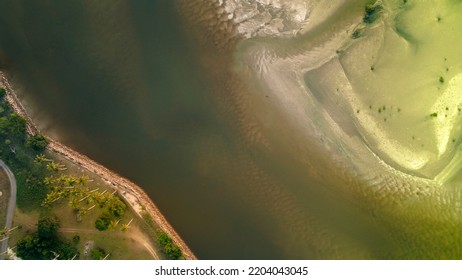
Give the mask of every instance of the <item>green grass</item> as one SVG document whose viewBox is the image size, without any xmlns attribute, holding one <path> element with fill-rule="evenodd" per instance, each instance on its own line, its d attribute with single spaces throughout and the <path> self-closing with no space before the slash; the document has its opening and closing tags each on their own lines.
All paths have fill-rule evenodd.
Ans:
<svg viewBox="0 0 462 280">
<path fill-rule="evenodd" d="M 138 242 L 134 239 L 130 237 L 129 231 L 125 234 L 108 232 L 90 233 L 83 232 L 81 233 L 62 233 L 67 239 L 71 240 L 76 235 L 80 236 L 80 242 L 76 245 L 80 255 L 80 259 L 84 259 L 88 260 L 92 259 L 90 255 L 85 256 L 84 251 L 85 243 L 89 241 L 93 241 L 94 247 L 102 248 L 109 255 L 107 259 L 111 260 L 151 260 L 153 259 L 149 252 Z"/>
</svg>

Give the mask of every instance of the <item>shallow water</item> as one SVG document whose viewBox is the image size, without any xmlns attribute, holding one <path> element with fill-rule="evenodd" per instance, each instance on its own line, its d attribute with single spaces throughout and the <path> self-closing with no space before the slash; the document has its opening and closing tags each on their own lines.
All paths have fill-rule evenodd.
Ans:
<svg viewBox="0 0 462 280">
<path fill-rule="evenodd" d="M 459 127 L 457 108 L 452 105 L 447 120 L 428 116 L 435 110 L 447 110 L 437 97 L 419 98 L 433 92 L 452 103 L 456 102 L 461 59 L 457 51 L 459 17 L 461 6 L 457 1 L 421 1 L 404 7 L 396 1 L 384 1 L 385 12 L 373 26 L 361 26 L 365 1 L 339 1 L 334 5 L 329 1 L 292 1 L 298 12 L 291 12 L 291 6 L 264 6 L 267 1 L 256 1 L 235 12 L 248 20 L 238 27 L 228 15 L 229 7 L 218 8 L 219 1 L 178 1 L 175 7 L 171 1 L 49 1 L 45 4 L 2 0 L 1 4 L 0 45 L 2 62 L 32 114 L 46 132 L 142 186 L 199 258 L 264 259 L 293 258 L 460 258 L 462 243 L 459 233 L 462 228 L 457 154 Z M 252 12 L 252 5 L 258 2 L 261 11 L 274 15 L 274 9 L 291 18 L 281 32 L 273 32 L 280 21 L 267 19 Z M 310 26 L 299 20 L 305 6 L 312 21 Z M 396 34 L 409 34 L 411 43 L 396 43 Z M 269 22 L 264 32 L 252 32 L 256 22 Z M 351 33 L 362 27 L 362 37 L 352 40 Z M 445 48 L 444 54 L 429 55 L 450 43 L 453 48 Z M 241 32 L 247 40 L 236 40 L 235 32 Z M 387 115 L 375 111 L 385 104 Z M 418 25 L 413 25 L 415 16 L 423 19 Z M 426 68 L 412 62 L 425 60 Z M 438 81 L 443 71 L 445 83 Z M 426 162 L 422 166 L 412 160 Z M 455 154 L 455 160 L 445 169 Z M 442 26 L 448 33 L 438 31 Z"/>
</svg>

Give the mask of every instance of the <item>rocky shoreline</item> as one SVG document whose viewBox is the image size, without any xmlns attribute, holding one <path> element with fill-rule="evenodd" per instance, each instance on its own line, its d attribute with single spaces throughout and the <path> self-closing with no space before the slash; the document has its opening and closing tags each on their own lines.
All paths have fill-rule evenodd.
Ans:
<svg viewBox="0 0 462 280">
<path fill-rule="evenodd" d="M 48 150 L 57 153 L 78 165 L 99 176 L 118 192 L 120 196 L 124 198 L 137 214 L 141 217 L 144 211 L 150 215 L 155 223 L 172 238 L 175 243 L 182 251 L 186 259 L 193 260 L 198 259 L 169 223 L 143 189 L 134 183 L 110 170 L 100 164 L 55 140 L 47 137 L 49 141 Z M 34 135 L 40 131 L 29 116 L 17 97 L 9 83 L 4 73 L 0 72 L 0 86 L 6 89 L 6 98 L 16 113 L 27 120 L 27 133 Z"/>
</svg>

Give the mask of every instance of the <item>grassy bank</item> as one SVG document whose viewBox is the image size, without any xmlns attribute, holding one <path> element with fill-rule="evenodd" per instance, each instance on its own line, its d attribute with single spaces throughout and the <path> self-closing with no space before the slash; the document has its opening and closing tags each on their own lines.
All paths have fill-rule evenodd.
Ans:
<svg viewBox="0 0 462 280">
<path fill-rule="evenodd" d="M 137 216 L 116 193 L 113 189 L 95 175 L 70 162 L 64 160 L 61 156 L 45 151 L 47 140 L 39 134 L 31 136 L 27 132 L 26 120 L 17 115 L 5 99 L 5 90 L 0 88 L 0 156 L 11 169 L 15 175 L 18 187 L 17 194 L 17 209 L 15 215 L 13 229 L 9 234 L 9 247 L 16 247 L 17 256 L 28 259 L 68 259 L 72 258 L 83 259 L 100 259 L 103 252 L 106 259 L 158 259 L 157 249 L 144 229 L 144 221 Z M 102 216 L 108 217 L 109 224 L 104 228 L 97 228 L 95 222 Z M 7 178 L 0 178 L 0 187 L 9 185 Z M 2 191 L 7 198 L 8 190 Z M 5 216 L 1 208 L 2 220 Z"/>
</svg>

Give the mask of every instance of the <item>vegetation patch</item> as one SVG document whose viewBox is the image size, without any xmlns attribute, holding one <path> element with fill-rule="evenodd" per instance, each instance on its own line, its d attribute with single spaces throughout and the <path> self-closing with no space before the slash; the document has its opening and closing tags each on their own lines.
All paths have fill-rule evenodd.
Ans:
<svg viewBox="0 0 462 280">
<path fill-rule="evenodd" d="M 380 4 L 376 3 L 374 4 L 370 4 L 366 5 L 365 10 L 365 14 L 363 18 L 363 22 L 367 24 L 371 24 L 375 22 L 380 16 L 381 11 L 383 10 L 383 6 Z"/>
<path fill-rule="evenodd" d="M 36 134 L 36 135 L 29 137 L 27 141 L 27 145 L 37 152 L 43 152 L 47 146 L 48 145 L 48 141 L 44 136 L 40 134 Z"/>
<path fill-rule="evenodd" d="M 44 149 L 48 143 L 44 136 L 39 134 L 32 136 L 28 136 L 26 130 L 26 120 L 20 116 L 14 113 L 10 105 L 5 99 L 5 91 L 2 87 L 0 90 L 0 106 L 3 110 L 0 110 L 0 144 L 0 156 L 14 173 L 17 181 L 17 206 L 24 211 L 30 211 L 39 207 L 48 190 L 47 186 L 43 184 L 43 179 L 47 174 L 47 169 L 33 160 L 39 151 Z"/>
<path fill-rule="evenodd" d="M 60 222 L 58 218 L 53 216 L 45 216 L 40 219 L 37 225 L 37 232 L 32 235 L 28 235 L 17 242 L 17 248 L 16 252 L 19 257 L 26 260 L 41 260 L 64 259 L 72 259 L 78 257 L 78 252 L 74 244 L 65 240 L 57 233 L 60 226 Z"/>
<path fill-rule="evenodd" d="M 101 248 L 97 247 L 99 248 L 94 248 L 91 252 L 91 258 L 94 260 L 103 260 L 106 256 L 107 255 L 105 251 Z"/>
<path fill-rule="evenodd" d="M 173 241 L 170 236 L 169 236 L 164 232 L 162 230 L 158 236 L 158 241 L 159 243 L 162 247 L 163 251 L 167 258 L 173 260 L 177 260 L 184 259 L 184 257 L 181 250 L 178 246 L 173 243 Z"/>
<path fill-rule="evenodd" d="M 41 134 L 27 135 L 27 121 L 15 113 L 5 98 L 5 89 L 0 88 L 0 158 L 8 165 L 15 175 L 17 183 L 17 214 L 21 213 L 21 218 L 15 217 L 15 228 L 1 230 L 0 236 L 10 236 L 9 247 L 16 247 L 17 256 L 24 259 L 79 259 L 81 253 L 83 258 L 101 259 L 110 254 L 120 259 L 134 258 L 150 259 L 155 255 L 148 252 L 143 244 L 133 245 L 133 240 L 123 233 L 100 232 L 103 230 L 118 230 L 124 232 L 129 230 L 134 219 L 133 212 L 126 217 L 127 204 L 101 180 L 89 172 L 87 176 L 83 176 L 79 167 L 70 162 L 69 170 L 61 161 L 68 162 L 45 151 L 49 140 Z M 181 250 L 172 243 L 167 242 L 163 247 L 172 259 L 182 258 Z M 158 227 L 150 219 L 149 231 L 144 232 L 156 247 L 160 245 L 156 241 Z M 98 241 L 98 246 L 85 251 L 84 244 L 94 240 Z M 59 219 L 65 222 L 61 232 Z M 98 182 L 93 184 L 90 177 Z M 79 230 L 84 229 L 88 231 L 84 233 Z M 19 229 L 12 234 L 13 229 Z"/>
<path fill-rule="evenodd" d="M 352 38 L 355 39 L 357 39 L 361 37 L 361 31 L 359 30 L 355 30 L 352 34 Z"/>
<path fill-rule="evenodd" d="M 102 214 L 95 222 L 95 226 L 99 231 L 103 231 L 108 229 L 110 224 L 111 220 L 109 216 L 105 214 Z"/>
<path fill-rule="evenodd" d="M 95 222 L 95 226 L 98 230 L 103 231 L 109 229 L 116 229 L 119 225 L 119 223 L 126 210 L 126 204 L 117 196 L 113 193 L 105 191 L 99 191 L 99 189 L 91 189 L 85 185 L 89 180 L 87 176 L 76 177 L 64 174 L 60 174 L 58 169 L 56 172 L 59 176 L 52 175 L 45 178 L 44 182 L 50 189 L 42 203 L 42 206 L 49 208 L 53 206 L 58 201 L 63 200 L 67 200 L 68 205 L 73 209 L 79 219 L 81 219 L 88 214 L 89 211 L 96 211 L 98 208 L 102 213 Z M 130 224 L 121 224 L 121 230 L 124 231 L 128 230 Z M 51 163 L 48 163 L 48 168 Z"/>
</svg>

